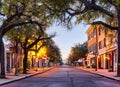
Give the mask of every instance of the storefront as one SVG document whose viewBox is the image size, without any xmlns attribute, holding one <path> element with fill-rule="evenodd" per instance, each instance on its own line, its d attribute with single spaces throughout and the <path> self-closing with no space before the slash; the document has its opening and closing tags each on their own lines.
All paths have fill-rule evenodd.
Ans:
<svg viewBox="0 0 120 87">
<path fill-rule="evenodd" d="M 9 50 L 5 50 L 5 71 L 10 73 L 11 71 L 12 73 L 12 59 L 11 52 Z"/>
<path fill-rule="evenodd" d="M 90 65 L 95 64 L 95 55 L 93 54 L 88 54 L 87 57 L 87 61 L 86 59 L 87 63 L 87 66 L 92 66 Z"/>
<path fill-rule="evenodd" d="M 114 51 L 107 52 L 107 57 L 109 61 L 108 62 L 108 69 L 111 71 L 117 71 L 117 51 L 116 50 L 112 50 Z"/>
</svg>

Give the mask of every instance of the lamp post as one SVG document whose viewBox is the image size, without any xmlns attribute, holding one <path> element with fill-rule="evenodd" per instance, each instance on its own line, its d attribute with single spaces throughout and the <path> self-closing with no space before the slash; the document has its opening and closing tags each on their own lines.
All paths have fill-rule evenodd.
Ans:
<svg viewBox="0 0 120 87">
<path fill-rule="evenodd" d="M 98 67 L 98 56 L 97 52 L 93 52 L 93 56 L 95 59 L 94 58 L 95 64 L 95 71 L 97 71 Z"/>
<path fill-rule="evenodd" d="M 96 68 L 95 66 L 95 71 L 97 71 L 98 67 L 98 57 L 96 52 L 95 55 L 95 62 Z"/>
</svg>

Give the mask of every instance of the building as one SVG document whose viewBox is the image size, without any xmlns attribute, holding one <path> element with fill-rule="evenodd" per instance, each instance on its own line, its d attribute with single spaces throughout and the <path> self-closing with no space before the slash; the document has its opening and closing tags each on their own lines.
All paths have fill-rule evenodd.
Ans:
<svg viewBox="0 0 120 87">
<path fill-rule="evenodd" d="M 110 71 L 116 71 L 117 69 L 117 39 L 116 41 L 117 36 L 117 32 L 112 30 L 104 30 L 106 29 L 102 26 L 99 26 L 97 30 L 98 34 L 97 38 L 98 36 L 98 57 L 99 55 L 98 60 L 98 68 L 101 69 L 110 69 Z"/>
<path fill-rule="evenodd" d="M 5 72 L 12 72 L 12 52 L 7 48 L 5 48 L 5 53 L 4 51 L 5 57 Z"/>
<path fill-rule="evenodd" d="M 97 64 L 98 69 L 105 69 L 106 68 L 107 70 L 108 66 L 108 63 L 107 65 L 108 61 L 106 55 L 106 34 L 104 28 L 102 26 L 98 26 L 97 29 L 98 34 L 97 32 L 98 43 L 97 41 L 98 45 L 98 55 L 97 62 L 98 66 Z"/>
<path fill-rule="evenodd" d="M 12 43 L 8 43 L 10 44 L 5 45 L 5 71 L 9 73 L 10 72 L 14 72 L 16 66 L 16 64 L 18 68 L 22 67 L 23 65 L 23 60 L 22 53 L 22 49 L 19 44 L 18 48 L 18 52 L 17 57 L 15 52 L 14 49 L 14 44 Z"/>
<path fill-rule="evenodd" d="M 117 61 L 118 56 L 117 49 L 117 31 L 110 31 L 107 33 L 106 42 L 106 56 L 108 60 L 109 65 L 108 63 L 108 68 L 111 68 L 111 71 L 117 71 L 117 63 L 118 59 Z"/>
<path fill-rule="evenodd" d="M 95 64 L 95 59 L 97 46 L 95 45 L 97 45 L 96 42 L 97 41 L 96 34 L 96 29 L 94 29 L 91 25 L 86 32 L 88 36 L 88 50 L 87 61 L 87 65 L 90 66 L 93 64 Z"/>
<path fill-rule="evenodd" d="M 117 69 L 117 38 L 116 40 L 117 36 L 117 32 L 116 31 L 108 30 L 109 29 L 105 30 L 106 28 L 102 26 L 98 25 L 100 26 L 93 26 L 91 25 L 88 29 L 86 33 L 87 33 L 88 37 L 88 57 L 89 65 L 93 64 L 91 63 L 97 64 L 97 68 L 100 69 L 109 69 L 111 71 L 116 71 Z M 91 62 L 91 59 L 92 61 L 94 57 L 95 62 Z M 96 56 L 96 59 L 95 58 Z M 98 63 L 95 63 L 96 62 Z"/>
</svg>

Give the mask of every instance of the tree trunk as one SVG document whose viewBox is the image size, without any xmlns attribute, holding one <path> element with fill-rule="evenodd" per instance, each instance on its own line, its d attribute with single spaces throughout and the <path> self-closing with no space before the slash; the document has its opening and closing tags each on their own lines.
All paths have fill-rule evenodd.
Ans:
<svg viewBox="0 0 120 87">
<path fill-rule="evenodd" d="M 17 40 L 15 41 L 16 43 L 14 47 L 15 57 L 15 75 L 18 75 L 18 41 Z"/>
<path fill-rule="evenodd" d="M 27 74 L 27 59 L 28 51 L 24 50 L 24 54 L 23 65 L 23 73 L 26 74 Z"/>
<path fill-rule="evenodd" d="M 0 66 L 1 70 L 0 71 L 1 71 L 0 76 L 0 78 L 5 78 L 5 65 L 4 52 L 4 44 L 1 36 L 0 39 Z"/>
<path fill-rule="evenodd" d="M 120 11 L 119 9 L 117 17 L 118 19 L 118 58 L 117 71 L 117 76 L 120 76 Z"/>
<path fill-rule="evenodd" d="M 18 73 L 18 57 L 17 59 L 18 54 L 16 52 L 15 54 L 15 74 L 17 77 Z"/>
</svg>

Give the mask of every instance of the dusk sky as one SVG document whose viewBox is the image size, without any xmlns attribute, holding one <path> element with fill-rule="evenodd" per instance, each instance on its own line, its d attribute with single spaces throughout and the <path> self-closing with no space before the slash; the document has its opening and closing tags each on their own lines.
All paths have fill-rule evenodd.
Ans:
<svg viewBox="0 0 120 87">
<path fill-rule="evenodd" d="M 53 39 L 60 49 L 63 61 L 64 60 L 66 60 L 67 59 L 71 49 L 71 47 L 75 46 L 75 44 L 81 43 L 81 44 L 86 41 L 87 41 L 87 39 L 86 30 L 87 30 L 89 26 L 84 24 L 80 24 L 75 26 L 70 30 L 67 29 L 67 28 L 56 25 L 51 26 L 47 31 L 48 34 L 54 34 L 52 33 L 56 32 L 56 37 L 53 38 Z"/>
</svg>

